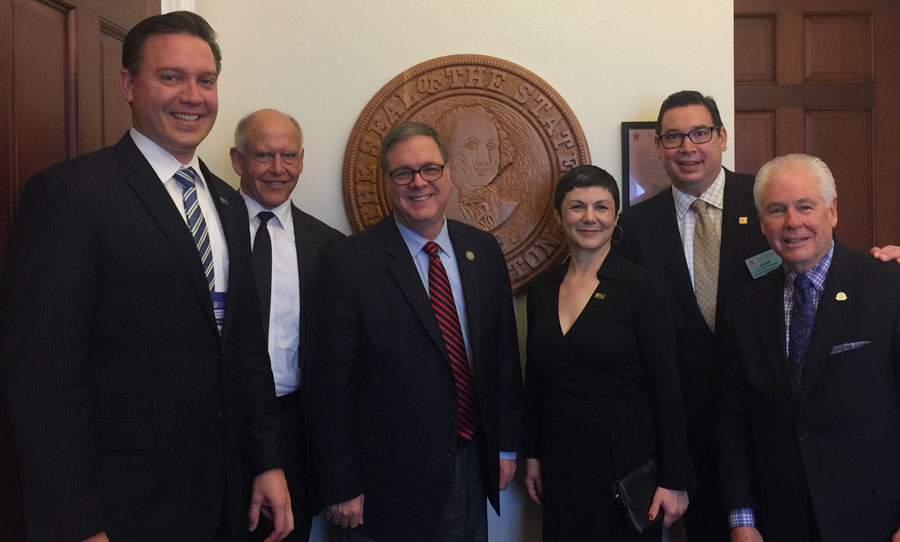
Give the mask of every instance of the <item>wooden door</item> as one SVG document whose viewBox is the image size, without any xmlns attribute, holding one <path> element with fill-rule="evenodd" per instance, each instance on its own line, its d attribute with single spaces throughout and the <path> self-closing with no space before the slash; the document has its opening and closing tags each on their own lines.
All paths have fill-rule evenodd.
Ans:
<svg viewBox="0 0 900 542">
<path fill-rule="evenodd" d="M 121 65 L 121 43 L 128 29 L 142 19 L 160 11 L 159 0 L 0 0 L 0 157 L 0 267 L 21 193 L 32 174 L 55 163 L 115 142 L 130 125 L 130 111 L 120 92 L 118 82 Z M 23 540 L 22 505 L 5 414 L 0 407 L 0 541 Z"/>
<path fill-rule="evenodd" d="M 801 152 L 818 156 L 829 165 L 837 181 L 839 220 L 835 235 L 849 247 L 862 251 L 874 245 L 900 244 L 900 181 L 900 153 L 896 149 L 900 136 L 900 74 L 898 0 L 735 0 L 735 132 L 736 169 L 754 173 L 765 161 L 782 154 Z"/>
</svg>

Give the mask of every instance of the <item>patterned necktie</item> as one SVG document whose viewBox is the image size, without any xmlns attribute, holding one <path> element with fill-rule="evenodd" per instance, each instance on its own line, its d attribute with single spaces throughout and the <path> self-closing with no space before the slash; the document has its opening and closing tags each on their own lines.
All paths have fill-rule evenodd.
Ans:
<svg viewBox="0 0 900 542">
<path fill-rule="evenodd" d="M 252 259 L 262 318 L 264 334 L 268 338 L 268 331 L 270 315 L 272 272 L 272 252 L 271 239 L 267 227 L 268 221 L 274 217 L 273 212 L 264 211 L 257 214 L 260 221 L 254 240 Z"/>
<path fill-rule="evenodd" d="M 693 253 L 694 279 L 695 295 L 702 314 L 711 331 L 715 331 L 716 307 L 718 284 L 718 276 L 720 245 L 719 238 L 713 222 L 708 213 L 708 205 L 704 200 L 696 199 L 689 207 L 698 215 L 694 228 Z"/>
<path fill-rule="evenodd" d="M 796 393 L 800 390 L 802 370 L 805 363 L 815 322 L 815 286 L 806 274 L 796 275 L 794 282 L 793 303 L 790 315 L 790 321 L 788 357 L 788 361 L 792 384 Z"/>
<path fill-rule="evenodd" d="M 207 227 L 197 197 L 195 183 L 197 178 L 193 168 L 183 166 L 176 172 L 175 177 L 181 186 L 183 193 L 183 203 L 188 226 L 197 247 L 208 285 L 209 291 L 213 291 L 215 287 L 215 280 L 213 256 L 209 239 Z"/>
<path fill-rule="evenodd" d="M 429 256 L 428 282 L 431 305 L 437 319 L 446 348 L 457 389 L 458 426 L 457 428 L 459 436 L 468 440 L 472 440 L 477 423 L 477 401 L 475 396 L 473 382 L 454 298 L 446 272 L 439 255 L 439 246 L 433 242 L 427 242 L 424 247 Z"/>
</svg>

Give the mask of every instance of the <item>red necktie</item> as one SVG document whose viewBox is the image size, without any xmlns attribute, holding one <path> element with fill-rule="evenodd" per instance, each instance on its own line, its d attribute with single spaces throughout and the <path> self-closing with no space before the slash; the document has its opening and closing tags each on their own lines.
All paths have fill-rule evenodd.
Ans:
<svg viewBox="0 0 900 542">
<path fill-rule="evenodd" d="M 435 242 L 427 242 L 424 247 L 429 256 L 428 282 L 431 305 L 437 319 L 445 345 L 457 388 L 458 422 L 458 434 L 465 439 L 472 440 L 477 423 L 477 402 L 458 316 L 450 284 L 439 254 L 440 247 Z"/>
</svg>

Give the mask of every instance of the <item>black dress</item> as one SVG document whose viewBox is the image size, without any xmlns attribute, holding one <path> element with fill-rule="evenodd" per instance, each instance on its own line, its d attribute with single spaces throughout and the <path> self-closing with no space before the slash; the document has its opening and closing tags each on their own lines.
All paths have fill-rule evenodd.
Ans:
<svg viewBox="0 0 900 542">
<path fill-rule="evenodd" d="M 528 313 L 526 383 L 526 456 L 540 459 L 544 486 L 543 525 L 544 541 L 613 541 L 660 540 L 660 529 L 654 529 L 640 537 L 626 524 L 621 506 L 612 500 L 611 482 L 651 457 L 659 458 L 660 486 L 684 491 L 691 468 L 686 446 L 682 397 L 676 367 L 676 340 L 673 317 L 661 286 L 650 272 L 611 252 L 598 272 L 599 285 L 566 335 L 562 334 L 558 316 L 559 289 L 569 263 L 540 274 L 530 285 L 527 303 Z"/>
</svg>

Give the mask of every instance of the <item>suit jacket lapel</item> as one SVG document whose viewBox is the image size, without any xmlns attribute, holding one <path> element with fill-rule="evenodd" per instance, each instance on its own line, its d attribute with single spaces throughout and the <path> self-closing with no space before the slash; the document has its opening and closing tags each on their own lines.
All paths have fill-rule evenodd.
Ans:
<svg viewBox="0 0 900 542">
<path fill-rule="evenodd" d="M 308 297 L 309 287 L 313 279 L 313 270 L 315 269 L 319 251 L 318 246 L 319 242 L 313 236 L 308 234 L 309 226 L 303 223 L 299 209 L 291 203 L 291 209 L 297 257 L 299 284 L 300 282 L 301 316 L 302 321 L 302 310 L 305 306 L 305 302 Z"/>
<path fill-rule="evenodd" d="M 477 251 L 468 243 L 468 239 L 454 221 L 448 221 L 450 238 L 453 245 L 463 290 L 463 294 L 466 311 L 469 345 L 472 359 L 468 361 L 474 372 L 478 349 L 475 347 L 480 344 L 480 331 L 482 327 L 480 321 L 480 285 L 478 269 L 480 260 Z M 473 258 L 469 260 L 468 253 L 472 254 Z"/>
<path fill-rule="evenodd" d="M 659 204 L 655 210 L 656 217 L 653 223 L 652 233 L 654 242 L 662 260 L 666 264 L 664 267 L 674 288 L 676 295 L 687 314 L 700 326 L 709 331 L 698 305 L 689 274 L 680 233 L 675 215 L 674 201 L 671 196 L 658 199 Z"/>
<path fill-rule="evenodd" d="M 846 323 L 859 296 L 859 292 L 857 278 L 864 273 L 864 268 L 845 247 L 836 242 L 831 266 L 828 273 L 816 314 L 816 319 L 806 363 L 803 368 L 800 400 L 801 404 L 807 399 L 820 376 L 830 352 Z M 836 300 L 837 292 L 845 292 L 844 301 Z"/>
<path fill-rule="evenodd" d="M 449 363 L 443 339 L 427 293 L 408 248 L 398 230 L 393 215 L 391 215 L 374 226 L 382 228 L 389 269 L 408 302 L 448 363 Z"/>
<path fill-rule="evenodd" d="M 140 198 L 171 244 L 175 252 L 182 263 L 198 297 L 198 301 L 204 305 L 210 322 L 215 326 L 212 304 L 207 282 L 198 253 L 196 245 L 186 225 L 182 215 L 175 206 L 169 194 L 146 159 L 140 152 L 127 133 L 115 146 L 125 169 L 125 180 Z"/>
<path fill-rule="evenodd" d="M 722 307 L 728 294 L 736 289 L 735 285 L 745 274 L 750 275 L 743 258 L 746 247 L 753 245 L 753 240 L 759 231 L 756 221 L 750 213 L 756 214 L 752 193 L 752 186 L 742 187 L 736 182 L 728 183 L 728 177 L 732 174 L 726 170 L 726 179 L 724 190 L 722 232 L 720 246 L 719 285 L 717 297 L 717 307 Z M 748 218 L 743 225 L 739 219 L 742 217 Z M 722 323 L 719 319 L 720 311 L 717 311 L 717 322 Z"/>
<path fill-rule="evenodd" d="M 763 355 L 770 365 L 770 369 L 788 397 L 796 400 L 790 381 L 785 350 L 785 337 L 783 293 L 784 275 L 783 270 L 779 269 L 760 279 L 763 287 L 760 301 L 747 309 L 756 311 L 757 324 L 761 330 Z"/>
</svg>

